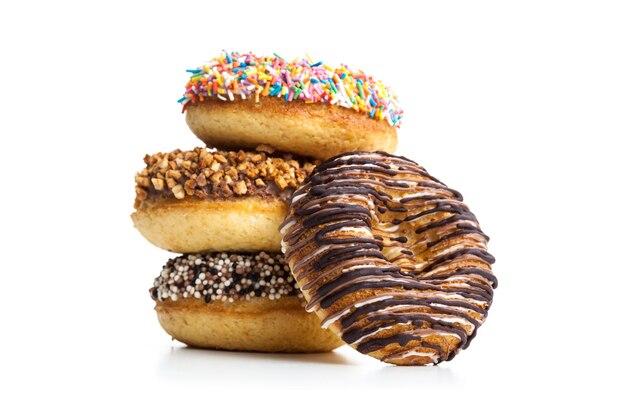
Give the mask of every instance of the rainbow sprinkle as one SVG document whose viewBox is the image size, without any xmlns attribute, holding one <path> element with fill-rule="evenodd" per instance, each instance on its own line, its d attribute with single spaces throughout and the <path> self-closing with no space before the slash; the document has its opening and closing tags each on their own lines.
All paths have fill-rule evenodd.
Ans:
<svg viewBox="0 0 626 417">
<path fill-rule="evenodd" d="M 396 96 L 388 87 L 359 70 L 354 72 L 345 65 L 334 68 L 319 62 L 314 63 L 310 58 L 298 59 L 288 62 L 277 54 L 270 56 L 257 56 L 251 53 L 245 54 L 223 52 L 219 57 L 196 69 L 186 70 L 191 75 L 184 96 L 178 100 L 183 106 L 183 113 L 188 105 L 203 101 L 208 97 L 215 97 L 224 101 L 252 98 L 258 103 L 261 97 L 271 97 L 282 98 L 287 102 L 299 100 L 309 103 L 326 103 L 352 109 L 366 114 L 375 120 L 385 120 L 392 126 L 399 127 L 403 114 Z"/>
</svg>

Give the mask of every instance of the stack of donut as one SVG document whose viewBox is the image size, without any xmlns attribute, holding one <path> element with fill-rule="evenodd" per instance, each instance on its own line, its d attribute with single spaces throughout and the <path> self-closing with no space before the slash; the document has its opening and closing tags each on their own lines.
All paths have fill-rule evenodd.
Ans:
<svg viewBox="0 0 626 417">
<path fill-rule="evenodd" d="M 177 151 L 145 156 L 146 167 L 136 177 L 136 211 L 131 215 L 136 227 L 148 241 L 163 249 L 184 254 L 167 261 L 149 293 L 156 302 L 157 316 L 163 328 L 174 338 L 191 346 L 235 350 L 301 352 L 329 351 L 340 344 L 339 339 L 329 331 L 321 329 L 318 317 L 303 310 L 302 297 L 281 253 L 278 227 L 286 212 L 287 200 L 296 188 L 313 169 L 312 162 L 295 159 L 288 155 L 276 156 L 260 151 L 228 151 L 210 150 L 204 147 L 185 152 Z"/>
<path fill-rule="evenodd" d="M 307 58 L 289 61 L 277 56 L 225 53 L 191 72 L 182 103 L 189 128 L 207 147 L 145 156 L 145 168 L 137 174 L 134 225 L 154 245 L 183 255 L 168 260 L 150 290 L 160 323 L 172 337 L 193 347 L 276 352 L 315 352 L 331 350 L 345 342 L 362 353 L 399 365 L 424 365 L 449 360 L 469 344 L 486 317 L 497 281 L 491 272 L 492 257 L 486 250 L 487 237 L 457 191 L 450 189 L 413 161 L 393 155 L 397 142 L 396 130 L 403 116 L 394 92 L 369 75 L 342 65 L 334 68 Z"/>
<path fill-rule="evenodd" d="M 192 71 L 182 103 L 189 127 L 208 147 L 146 155 L 144 169 L 137 174 L 135 210 L 132 216 L 135 226 L 148 241 L 161 248 L 184 255 L 167 261 L 150 291 L 162 327 L 174 338 L 191 346 L 236 350 L 302 352 L 329 351 L 342 344 L 340 337 L 320 327 L 320 318 L 304 310 L 304 299 L 282 255 L 279 227 L 287 212 L 289 198 L 320 160 L 348 150 L 395 150 L 396 140 L 395 125 L 401 116 L 392 96 L 383 85 L 360 72 L 353 72 L 346 67 L 333 68 L 304 59 L 288 62 L 277 56 L 224 54 Z M 350 101 L 348 93 L 357 96 Z"/>
</svg>

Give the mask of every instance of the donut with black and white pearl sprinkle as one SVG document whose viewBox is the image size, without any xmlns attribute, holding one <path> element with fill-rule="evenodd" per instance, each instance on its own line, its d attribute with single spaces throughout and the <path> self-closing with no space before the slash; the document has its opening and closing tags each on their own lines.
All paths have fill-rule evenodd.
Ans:
<svg viewBox="0 0 626 417">
<path fill-rule="evenodd" d="M 281 254 L 270 254 L 263 252 L 253 254 L 223 253 L 187 254 L 168 260 L 150 290 L 151 297 L 155 300 L 157 316 L 163 329 L 175 339 L 194 347 L 250 351 L 277 352 L 318 352 L 329 351 L 342 344 L 341 340 L 331 332 L 321 328 L 319 318 L 314 314 L 305 312 L 303 298 Z"/>
</svg>

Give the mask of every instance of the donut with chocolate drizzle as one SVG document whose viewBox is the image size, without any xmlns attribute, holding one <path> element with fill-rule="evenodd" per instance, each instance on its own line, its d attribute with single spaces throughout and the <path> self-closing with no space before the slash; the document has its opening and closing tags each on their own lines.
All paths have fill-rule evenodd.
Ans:
<svg viewBox="0 0 626 417">
<path fill-rule="evenodd" d="M 356 350 L 385 362 L 401 365 L 425 365 L 450 360 L 462 349 L 467 348 L 487 316 L 497 281 L 491 270 L 494 257 L 486 251 L 488 238 L 458 192 L 449 188 L 412 160 L 380 152 L 356 152 L 339 155 L 319 165 L 294 194 L 285 221 L 281 226 L 283 252 L 307 302 L 307 310 L 315 312 L 322 320 L 322 327 L 331 329 Z"/>
</svg>

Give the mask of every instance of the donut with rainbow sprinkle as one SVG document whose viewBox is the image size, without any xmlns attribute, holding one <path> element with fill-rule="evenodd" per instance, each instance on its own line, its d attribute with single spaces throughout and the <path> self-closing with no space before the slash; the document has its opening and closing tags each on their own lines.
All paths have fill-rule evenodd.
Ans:
<svg viewBox="0 0 626 417">
<path fill-rule="evenodd" d="M 190 74 L 183 97 L 179 100 L 186 115 L 186 120 L 193 133 L 210 146 L 235 149 L 253 149 L 260 145 L 267 145 L 288 152 L 325 159 L 343 152 L 380 150 L 394 152 L 397 142 L 396 129 L 400 126 L 403 115 L 396 96 L 386 85 L 360 70 L 355 71 L 344 65 L 333 67 L 306 57 L 288 61 L 277 55 L 265 56 L 225 52 L 196 69 L 187 70 Z"/>
</svg>

